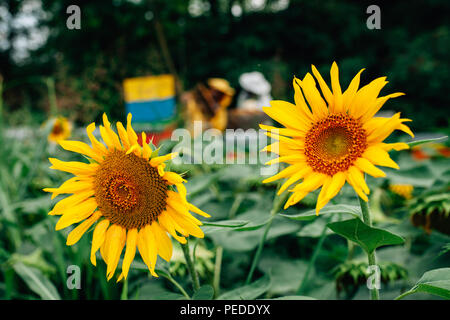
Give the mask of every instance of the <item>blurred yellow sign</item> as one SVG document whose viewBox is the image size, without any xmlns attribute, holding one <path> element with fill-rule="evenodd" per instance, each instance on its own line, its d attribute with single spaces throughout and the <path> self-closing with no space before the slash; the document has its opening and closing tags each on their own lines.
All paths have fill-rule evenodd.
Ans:
<svg viewBox="0 0 450 320">
<path fill-rule="evenodd" d="M 125 102 L 134 102 L 154 100 L 161 100 L 171 98 L 175 96 L 175 81 L 173 76 L 169 74 L 164 75 L 140 77 L 125 79 L 123 84 L 124 88 Z"/>
</svg>

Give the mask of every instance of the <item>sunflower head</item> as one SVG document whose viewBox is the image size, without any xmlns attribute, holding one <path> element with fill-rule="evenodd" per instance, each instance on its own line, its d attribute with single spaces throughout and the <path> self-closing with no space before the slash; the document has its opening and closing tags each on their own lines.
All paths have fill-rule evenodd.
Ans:
<svg viewBox="0 0 450 320">
<path fill-rule="evenodd" d="M 414 188 L 412 185 L 408 184 L 390 184 L 389 186 L 389 190 L 398 195 L 408 200 L 412 198 L 412 193 L 414 189 Z"/>
<path fill-rule="evenodd" d="M 146 143 L 146 135 L 142 133 L 142 143 L 138 144 L 138 137 L 131 125 L 131 114 L 128 114 L 126 129 L 119 121 L 116 126 L 118 134 L 113 131 L 106 115 L 103 115 L 103 126 L 98 127 L 104 144 L 97 140 L 93 133 L 95 129 L 94 122 L 87 127 L 87 132 L 91 145 L 78 141 L 59 140 L 58 143 L 66 150 L 80 153 L 89 159 L 89 163 L 75 162 L 64 162 L 53 158 L 49 159 L 52 164 L 51 168 L 71 173 L 75 175 L 57 188 L 47 188 L 43 190 L 52 193 L 54 197 L 60 194 L 73 194 L 56 203 L 50 214 L 62 216 L 56 225 L 57 230 L 79 223 L 68 235 L 67 245 L 74 245 L 89 228 L 95 224 L 91 250 L 91 262 L 96 266 L 96 252 L 100 249 L 100 253 L 107 266 L 108 281 L 114 274 L 126 243 L 126 249 L 123 256 L 122 271 L 119 279 L 126 278 L 137 249 L 152 275 L 157 276 L 154 270 L 158 255 L 168 262 L 172 255 L 172 242 L 169 235 L 184 244 L 189 235 L 201 238 L 205 235 L 199 227 L 202 223 L 191 215 L 190 211 L 206 217 L 210 216 L 186 201 L 186 189 L 183 183 L 187 181 L 176 173 L 165 170 L 165 161 L 170 160 L 175 154 L 161 156 Z"/>
<path fill-rule="evenodd" d="M 403 93 L 395 93 L 379 97 L 380 90 L 387 84 L 386 77 L 380 77 L 359 89 L 360 75 L 364 69 L 358 72 L 344 92 L 341 88 L 337 65 L 334 61 L 331 68 L 331 90 L 316 68 L 312 66 L 312 76 L 309 72 L 302 80 L 293 78 L 295 104 L 282 101 L 271 101 L 271 107 L 263 107 L 264 112 L 285 127 L 277 128 L 265 125 L 259 126 L 267 131 L 267 135 L 279 140 L 265 149 L 276 153 L 280 156 L 267 164 L 283 162 L 289 166 L 274 176 L 263 181 L 267 183 L 284 178 L 288 178 L 278 191 L 279 195 L 293 185 L 297 183 L 290 191 L 292 193 L 285 205 L 286 208 L 300 201 L 311 191 L 321 188 L 316 207 L 317 213 L 337 194 L 347 181 L 361 198 L 368 202 L 367 196 L 370 192 L 364 178 L 364 173 L 377 177 L 384 177 L 385 173 L 375 166 L 384 166 L 398 169 L 398 165 L 390 158 L 388 151 L 407 149 L 408 145 L 404 143 L 386 143 L 382 142 L 395 130 L 401 130 L 413 136 L 411 130 L 403 123 L 412 120 L 400 118 L 400 112 L 389 118 L 374 116 L 388 99 L 403 95 Z"/>
<path fill-rule="evenodd" d="M 52 119 L 53 123 L 53 126 L 51 131 L 49 135 L 48 136 L 48 141 L 53 142 L 57 142 L 61 140 L 67 139 L 71 135 L 71 131 L 72 127 L 70 121 L 66 118 L 61 116 L 54 119 Z"/>
</svg>

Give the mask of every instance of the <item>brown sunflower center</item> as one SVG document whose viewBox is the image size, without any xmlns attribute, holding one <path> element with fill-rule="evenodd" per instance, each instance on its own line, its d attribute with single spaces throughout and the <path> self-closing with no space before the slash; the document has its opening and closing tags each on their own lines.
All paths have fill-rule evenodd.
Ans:
<svg viewBox="0 0 450 320">
<path fill-rule="evenodd" d="M 124 151 L 115 150 L 109 153 L 99 167 L 96 173 L 94 185 L 95 193 L 95 197 L 102 214 L 114 224 L 117 224 L 127 229 L 140 228 L 150 223 L 156 219 L 166 207 L 168 186 L 166 182 L 160 176 L 156 168 L 152 167 L 145 159 L 139 157 L 132 153 L 127 155 Z"/>
<path fill-rule="evenodd" d="M 312 167 L 314 171 L 326 174 L 331 176 L 341 171 L 346 171 L 362 154 L 367 147 L 366 134 L 360 123 L 348 115 L 344 114 L 329 115 L 326 119 L 316 122 L 308 132 L 305 138 L 305 154 L 307 159 L 307 163 Z"/>
<path fill-rule="evenodd" d="M 52 129 L 52 133 L 55 135 L 61 134 L 63 131 L 63 127 L 61 123 L 57 122 L 56 122 L 53 127 Z"/>
</svg>

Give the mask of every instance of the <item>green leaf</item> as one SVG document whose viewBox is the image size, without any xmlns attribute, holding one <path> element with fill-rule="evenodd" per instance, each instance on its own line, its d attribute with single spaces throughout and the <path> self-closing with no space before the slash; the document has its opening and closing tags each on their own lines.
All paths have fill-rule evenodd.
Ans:
<svg viewBox="0 0 450 320">
<path fill-rule="evenodd" d="M 366 252 L 370 254 L 377 248 L 381 246 L 403 244 L 404 240 L 403 238 L 385 230 L 368 226 L 358 218 L 337 222 L 329 223 L 328 227 L 336 233 L 360 245 Z"/>
<path fill-rule="evenodd" d="M 13 264 L 13 268 L 17 274 L 21 277 L 30 289 L 37 294 L 44 300 L 59 300 L 61 299 L 55 287 L 41 272 L 41 271 L 35 268 L 27 266 L 20 262 L 16 262 L 18 263 Z"/>
<path fill-rule="evenodd" d="M 325 207 L 320 211 L 320 215 L 326 214 L 343 213 L 349 214 L 355 217 L 360 217 L 361 215 L 360 206 L 342 205 L 330 205 Z M 315 209 L 299 213 L 294 215 L 281 214 L 279 215 L 293 220 L 302 221 L 306 221 L 311 220 L 317 217 Z"/>
<path fill-rule="evenodd" d="M 221 295 L 216 299 L 221 300 L 251 300 L 255 299 L 263 294 L 268 291 L 271 285 L 271 280 L 270 276 L 266 274 L 266 275 L 251 284 L 235 289 Z"/>
<path fill-rule="evenodd" d="M 214 295 L 214 290 L 212 286 L 210 285 L 203 285 L 203 286 L 199 288 L 200 289 L 196 291 L 192 297 L 193 300 L 212 300 Z"/>
<path fill-rule="evenodd" d="M 242 227 L 249 223 L 248 221 L 240 220 L 224 220 L 220 221 L 208 222 L 203 222 L 202 229 L 206 235 L 214 232 L 226 230 L 235 229 Z"/>
<path fill-rule="evenodd" d="M 241 227 L 249 223 L 247 222 L 249 221 L 237 220 L 223 220 L 223 221 L 203 222 L 203 226 L 223 227 L 224 228 L 232 228 Z"/>
<path fill-rule="evenodd" d="M 411 294 L 421 292 L 439 296 L 446 299 L 450 299 L 450 268 L 441 268 L 426 272 L 419 280 L 414 287 L 410 290 L 397 297 L 396 300 L 402 299 L 404 297 Z"/>
<path fill-rule="evenodd" d="M 407 143 L 410 147 L 412 147 L 423 144 L 431 142 L 444 141 L 449 137 L 447 136 L 442 136 L 442 137 L 426 139 L 412 141 Z"/>
</svg>

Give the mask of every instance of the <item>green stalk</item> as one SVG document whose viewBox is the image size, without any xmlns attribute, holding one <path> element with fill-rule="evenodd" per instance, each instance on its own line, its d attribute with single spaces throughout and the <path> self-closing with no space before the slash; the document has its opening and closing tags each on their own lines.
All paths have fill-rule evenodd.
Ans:
<svg viewBox="0 0 450 320">
<path fill-rule="evenodd" d="M 181 245 L 186 262 L 190 275 L 192 279 L 194 291 L 197 291 L 200 287 L 198 276 L 194 265 L 190 255 L 189 246 L 189 244 L 187 240 L 186 243 Z"/>
<path fill-rule="evenodd" d="M 372 225 L 369 208 L 368 202 L 365 201 L 358 196 L 358 197 L 360 204 L 363 220 L 367 225 L 371 227 Z M 372 253 L 368 254 L 368 262 L 369 266 L 376 265 L 376 260 L 375 249 Z M 379 300 L 379 292 L 377 288 L 370 289 L 371 293 L 371 299 L 374 300 Z"/>
<path fill-rule="evenodd" d="M 222 262 L 223 252 L 223 248 L 222 246 L 218 246 L 216 250 L 216 255 L 214 271 L 213 286 L 215 294 L 217 297 L 219 295 L 220 283 L 220 279 Z"/>
<path fill-rule="evenodd" d="M 120 300 L 128 300 L 128 279 L 125 279 L 123 285 L 122 291 L 121 293 Z"/>
<path fill-rule="evenodd" d="M 57 115 L 57 104 L 55 86 L 55 82 L 53 78 L 51 77 L 50 77 L 46 79 L 46 83 L 48 91 L 49 102 L 50 106 L 50 115 L 53 117 Z"/>
<path fill-rule="evenodd" d="M 162 276 L 163 276 L 167 279 L 178 288 L 181 293 L 182 293 L 189 301 L 191 298 L 180 284 L 169 274 L 162 274 Z"/>
<path fill-rule="evenodd" d="M 326 231 L 328 227 L 327 225 L 330 220 L 331 220 L 330 216 L 327 220 L 324 227 L 322 231 L 318 242 L 313 253 L 306 270 L 301 283 L 297 291 L 297 295 L 301 295 L 306 287 L 308 280 L 309 275 L 314 265 L 320 251 L 322 247 L 324 241 L 326 237 Z"/>
<path fill-rule="evenodd" d="M 270 218 L 267 224 L 266 224 L 264 232 L 254 256 L 250 270 L 245 283 L 247 286 L 251 282 L 254 272 L 259 261 L 262 250 L 274 218 L 284 204 L 287 199 L 289 192 L 285 192 L 279 197 L 275 196 L 275 197 L 272 209 L 270 213 Z"/>
</svg>

